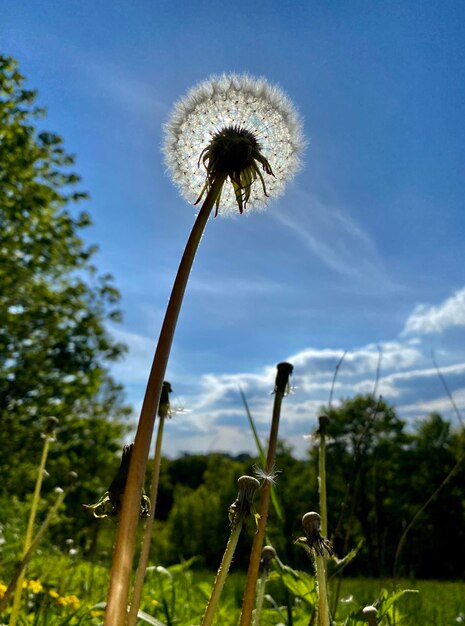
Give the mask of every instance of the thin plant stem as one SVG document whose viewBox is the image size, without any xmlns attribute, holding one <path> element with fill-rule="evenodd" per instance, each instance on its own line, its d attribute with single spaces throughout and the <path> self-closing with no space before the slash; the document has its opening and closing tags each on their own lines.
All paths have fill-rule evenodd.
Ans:
<svg viewBox="0 0 465 626">
<path fill-rule="evenodd" d="M 260 626 L 261 616 L 265 594 L 266 585 L 270 569 L 271 560 L 276 557 L 276 552 L 272 546 L 269 545 L 264 547 L 262 554 L 262 572 L 257 587 L 256 606 L 254 615 L 253 626 Z"/>
<path fill-rule="evenodd" d="M 246 581 L 241 614 L 240 626 L 250 626 L 252 619 L 256 588 L 260 565 L 262 550 L 265 538 L 265 533 L 268 514 L 271 488 L 271 481 L 265 480 L 261 491 L 261 495 L 258 513 L 259 513 L 258 528 L 253 541 Z M 288 364 L 278 364 L 278 371 L 273 410 L 266 465 L 266 474 L 272 475 L 274 470 L 280 417 L 282 401 L 287 391 L 288 378 L 292 370 L 292 366 Z M 279 372 L 279 366 L 286 365 L 291 369 L 288 372 L 285 384 L 278 384 Z"/>
<path fill-rule="evenodd" d="M 44 535 L 51 522 L 57 513 L 66 496 L 66 491 L 60 490 L 57 500 L 49 512 L 34 538 L 30 544 L 29 547 L 18 566 L 14 575 L 3 597 L 0 602 L 0 615 L 6 608 L 10 597 L 22 582 L 23 578 L 22 577 L 29 563 L 31 558 Z"/>
<path fill-rule="evenodd" d="M 329 609 L 327 595 L 326 577 L 325 558 L 314 551 L 314 555 L 318 593 L 318 626 L 330 626 Z"/>
<path fill-rule="evenodd" d="M 431 350 L 431 358 L 437 374 L 442 384 L 455 413 L 458 420 L 462 429 L 464 428 L 464 422 L 460 411 L 457 406 L 446 380 L 443 375 L 437 363 L 435 356 L 434 350 Z"/>
<path fill-rule="evenodd" d="M 345 350 L 336 365 L 335 369 L 331 386 L 328 404 L 328 409 L 330 413 L 332 408 L 332 403 L 334 392 L 336 380 L 339 372 L 339 370 L 344 360 L 347 353 L 347 350 Z"/>
<path fill-rule="evenodd" d="M 23 559 L 31 545 L 33 530 L 39 504 L 40 500 L 40 496 L 45 469 L 50 443 L 53 438 L 48 434 L 44 434 L 44 443 L 37 475 L 33 497 L 25 535 L 22 556 Z M 15 591 L 11 616 L 10 617 L 10 626 L 16 626 L 21 605 L 22 591 L 23 583 L 25 576 L 26 568 L 24 568 L 18 579 Z"/>
<path fill-rule="evenodd" d="M 265 593 L 267 579 L 267 575 L 264 571 L 262 575 L 259 579 L 257 587 L 256 600 L 256 606 L 253 621 L 253 626 L 260 626 L 261 615 Z"/>
<path fill-rule="evenodd" d="M 211 626 L 217 607 L 231 564 L 233 557 L 243 525 L 243 521 L 241 521 L 232 528 L 230 536 L 220 565 L 216 576 L 211 594 L 202 621 L 201 626 Z"/>
<path fill-rule="evenodd" d="M 135 579 L 133 594 L 128 621 L 128 626 L 135 626 L 136 623 L 142 595 L 144 580 L 148 563 L 153 526 L 156 509 L 157 496 L 159 483 L 159 479 L 161 460 L 161 452 L 165 419 L 166 415 L 162 413 L 159 418 L 159 424 L 156 441 L 154 461 L 153 464 L 151 489 L 150 493 L 151 509 L 149 517 L 146 523 L 140 557 Z"/>
<path fill-rule="evenodd" d="M 325 435 L 322 431 L 320 434 L 319 453 L 319 475 L 318 479 L 319 485 L 319 498 L 321 522 L 321 531 L 323 536 L 327 537 L 328 524 L 327 521 L 327 504 L 326 481 L 326 450 Z"/>
<path fill-rule="evenodd" d="M 295 543 L 302 546 L 311 558 L 314 564 L 316 577 L 316 588 L 318 596 L 318 626 L 329 626 L 330 622 L 330 617 L 327 593 L 326 570 L 326 560 L 325 555 L 333 557 L 334 553 L 331 543 L 328 539 L 321 534 L 321 516 L 315 512 L 307 512 L 302 519 L 302 525 L 304 530 L 305 536 L 297 539 Z"/>
<path fill-rule="evenodd" d="M 118 524 L 109 585 L 107 605 L 105 613 L 104 626 L 126 626 L 128 614 L 127 608 L 137 526 L 144 481 L 156 414 L 178 317 L 190 272 L 206 224 L 223 185 L 226 176 L 218 176 L 213 182 L 197 217 L 185 248 L 175 280 L 165 315 L 153 361 L 142 406 L 133 449 L 120 518 Z"/>
</svg>

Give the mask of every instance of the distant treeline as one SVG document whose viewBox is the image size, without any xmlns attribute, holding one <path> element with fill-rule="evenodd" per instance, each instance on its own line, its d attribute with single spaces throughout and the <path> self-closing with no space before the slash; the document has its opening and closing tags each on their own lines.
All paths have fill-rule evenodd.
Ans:
<svg viewBox="0 0 465 626">
<path fill-rule="evenodd" d="M 461 460 L 465 453 L 465 438 L 437 413 L 432 414 L 407 429 L 393 408 L 368 396 L 357 396 L 329 413 L 327 460 L 329 534 L 339 558 L 361 543 L 358 555 L 347 568 L 347 575 L 392 576 L 394 571 L 399 575 L 422 578 L 462 578 L 465 573 L 465 473 Z M 176 460 L 164 460 L 157 509 L 157 527 L 152 555 L 158 562 L 171 563 L 197 555 L 204 566 L 216 568 L 228 537 L 228 507 L 234 500 L 237 492 L 235 483 L 240 474 L 252 472 L 257 459 L 244 455 L 235 458 L 225 455 L 186 455 Z M 300 520 L 305 511 L 318 510 L 317 441 L 305 460 L 295 459 L 286 444 L 281 444 L 277 462 L 278 478 L 277 494 L 284 516 L 283 521 L 271 510 L 268 537 L 283 561 L 299 567 L 310 567 L 307 557 L 293 541 L 302 534 Z M 246 566 L 248 551 L 246 545 L 235 557 L 235 567 Z M 444 485 L 408 530 L 413 518 L 446 479 Z M 244 544 L 250 544 L 253 527 L 243 537 Z M 399 541 L 408 528 L 405 540 L 399 551 Z"/>
</svg>

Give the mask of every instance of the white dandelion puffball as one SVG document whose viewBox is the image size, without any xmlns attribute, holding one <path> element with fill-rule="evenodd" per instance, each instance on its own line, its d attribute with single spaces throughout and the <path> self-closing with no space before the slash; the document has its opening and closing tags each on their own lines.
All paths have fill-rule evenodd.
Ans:
<svg viewBox="0 0 465 626">
<path fill-rule="evenodd" d="M 226 178 L 217 207 L 223 215 L 247 208 L 263 208 L 269 199 L 280 197 L 286 184 L 298 170 L 304 143 L 301 130 L 301 120 L 292 103 L 278 87 L 272 86 L 263 79 L 234 74 L 213 77 L 191 89 L 184 98 L 177 102 L 173 113 L 165 128 L 164 156 L 167 167 L 173 180 L 184 197 L 190 202 L 198 202 L 210 187 L 219 168 Z M 242 158 L 233 162 L 239 152 Z M 219 145 L 223 152 L 218 156 Z"/>
</svg>

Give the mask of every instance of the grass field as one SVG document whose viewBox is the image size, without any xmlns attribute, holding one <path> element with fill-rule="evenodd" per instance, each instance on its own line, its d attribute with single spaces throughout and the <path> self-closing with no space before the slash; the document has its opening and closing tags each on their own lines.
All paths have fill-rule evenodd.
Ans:
<svg viewBox="0 0 465 626">
<path fill-rule="evenodd" d="M 86 625 L 101 625 L 103 612 L 98 605 L 105 600 L 108 571 L 102 567 L 68 557 L 44 557 L 38 556 L 31 565 L 25 586 L 23 607 L 19 623 L 37 626 Z M 391 610 L 379 623 L 403 626 L 452 626 L 465 622 L 465 582 L 403 581 L 360 579 L 343 579 L 338 603 L 337 624 L 344 624 L 350 614 L 357 614 L 364 605 L 376 603 L 383 589 L 390 593 L 395 589 L 414 589 L 419 592 L 405 594 L 396 603 L 395 615 Z M 149 572 L 144 594 L 143 611 L 159 620 L 153 624 L 188 626 L 199 624 L 215 573 L 192 569 L 186 564 L 166 568 L 156 568 Z M 269 582 L 261 622 L 263 626 L 286 624 L 290 626 L 308 626 L 312 610 L 305 600 L 305 591 L 296 590 L 302 597 L 290 595 L 275 572 Z M 245 574 L 236 571 L 228 578 L 216 625 L 236 626 L 241 605 Z M 8 582 L 6 573 L 0 571 L 0 580 L 4 583 Z M 288 601 L 292 608 L 292 623 L 289 619 Z M 2 624 L 8 624 L 8 612 L 5 613 Z M 347 624 L 363 622 L 348 620 Z M 333 597 L 335 587 L 334 582 L 331 586 Z M 305 579 L 305 572 L 299 584 Z"/>
</svg>

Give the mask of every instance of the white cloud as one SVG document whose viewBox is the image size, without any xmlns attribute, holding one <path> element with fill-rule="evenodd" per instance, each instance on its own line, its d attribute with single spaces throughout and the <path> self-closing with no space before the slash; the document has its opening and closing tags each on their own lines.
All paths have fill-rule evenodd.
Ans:
<svg viewBox="0 0 465 626">
<path fill-rule="evenodd" d="M 171 436 L 167 437 L 167 453 L 176 454 L 186 450 L 199 451 L 225 450 L 233 453 L 245 451 L 255 453 L 255 444 L 247 426 L 246 414 L 240 398 L 239 387 L 244 390 L 254 420 L 263 442 L 267 440 L 273 401 L 272 392 L 277 368 L 274 363 L 255 371 L 246 371 L 232 373 L 212 372 L 182 380 L 183 405 L 192 412 L 176 416 L 170 424 Z M 341 398 L 349 398 L 359 393 L 373 393 L 379 364 L 380 374 L 376 391 L 389 402 L 396 404 L 400 417 L 411 418 L 423 416 L 437 410 L 449 418 L 451 406 L 431 359 L 429 348 L 418 336 L 401 334 L 397 339 L 358 346 L 347 352 L 339 370 L 334 388 L 333 402 L 336 406 Z M 283 403 L 280 435 L 295 446 L 295 453 L 303 455 L 310 443 L 302 437 L 315 430 L 317 417 L 321 406 L 327 405 L 336 366 L 344 352 L 343 348 L 323 348 L 307 347 L 284 358 L 295 366 L 291 383 L 297 388 Z M 123 363 L 114 367 L 119 379 L 141 387 L 141 396 L 153 355 L 154 338 L 119 329 L 112 329 L 115 338 L 129 344 L 129 355 Z M 441 373 L 449 383 L 455 400 L 460 410 L 465 410 L 465 388 L 462 383 L 465 372 L 465 359 L 445 342 L 439 352 L 441 356 Z M 431 310 L 440 311 L 455 310 L 463 290 Z"/>
<path fill-rule="evenodd" d="M 398 409 L 401 414 L 409 415 L 411 417 L 416 417 L 421 418 L 432 412 L 437 412 L 444 414 L 452 410 L 450 399 L 446 396 L 442 396 L 426 401 L 417 401 L 413 403 L 398 406 Z M 456 390 L 454 393 L 454 400 L 459 409 L 465 407 L 465 387 Z"/>
<path fill-rule="evenodd" d="M 424 304 L 417 306 L 413 313 L 408 318 L 404 329 L 403 334 L 420 333 L 439 333 L 450 327 L 465 326 L 465 287 L 456 292 L 450 297 L 438 305 L 434 306 L 428 306 Z"/>
</svg>

